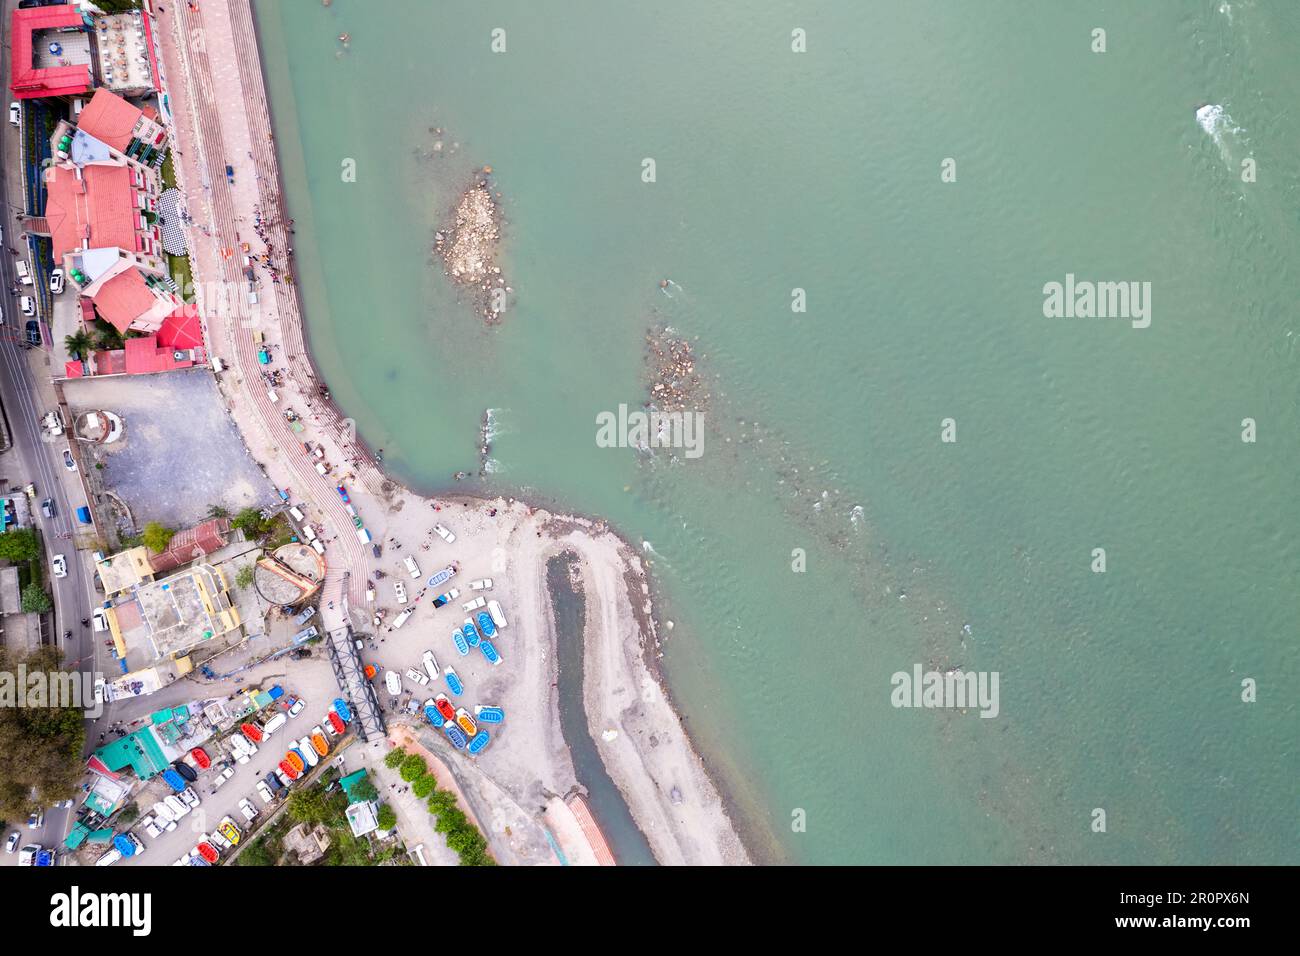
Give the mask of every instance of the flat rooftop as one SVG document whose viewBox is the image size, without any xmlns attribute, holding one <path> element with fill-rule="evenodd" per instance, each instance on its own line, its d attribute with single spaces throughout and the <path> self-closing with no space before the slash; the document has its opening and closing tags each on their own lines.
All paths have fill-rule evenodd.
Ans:
<svg viewBox="0 0 1300 956">
<path fill-rule="evenodd" d="M 143 585 L 136 591 L 136 600 L 140 608 L 142 619 L 149 629 L 151 638 L 160 658 L 182 652 L 227 631 L 214 614 L 214 602 L 218 612 L 224 601 L 221 584 L 212 568 L 198 566 L 164 580 Z"/>
</svg>

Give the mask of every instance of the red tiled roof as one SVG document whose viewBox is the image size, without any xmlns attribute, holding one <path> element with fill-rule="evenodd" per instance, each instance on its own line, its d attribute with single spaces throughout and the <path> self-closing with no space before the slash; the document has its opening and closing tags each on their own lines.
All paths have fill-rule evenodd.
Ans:
<svg viewBox="0 0 1300 956">
<path fill-rule="evenodd" d="M 151 553 L 149 560 L 154 573 L 169 571 L 209 554 L 225 546 L 228 540 L 230 521 L 226 518 L 216 518 L 179 532 L 172 537 L 167 550 L 155 555 Z"/>
<path fill-rule="evenodd" d="M 159 80 L 159 71 L 155 53 L 155 46 L 152 31 L 153 19 L 152 15 L 147 14 L 142 18 L 147 42 L 147 50 L 149 59 L 154 90 L 161 92 L 162 90 Z"/>
<path fill-rule="evenodd" d="M 46 175 L 47 199 L 45 214 L 49 222 L 54 262 L 61 262 L 64 255 L 79 249 L 118 247 L 134 252 L 138 245 L 137 233 L 141 213 L 136 201 L 136 190 L 131 181 L 132 170 L 129 166 L 89 165 L 82 168 L 80 177 L 76 168 L 52 167 Z"/>
<path fill-rule="evenodd" d="M 95 308 L 103 319 L 109 322 L 123 335 L 131 326 L 132 322 L 156 306 L 159 300 L 150 290 L 138 268 L 130 268 L 105 282 L 94 297 Z"/>
<path fill-rule="evenodd" d="M 78 129 L 120 152 L 125 152 L 131 141 L 133 131 L 142 114 L 141 110 L 105 88 L 99 88 L 77 118 Z"/>
<path fill-rule="evenodd" d="M 11 89 L 17 99 L 71 95 L 88 92 L 92 89 L 89 64 L 72 65 L 40 69 L 33 65 L 33 35 L 36 31 L 85 26 L 85 22 L 79 9 L 72 5 L 61 5 L 14 9 L 11 21 Z"/>
<path fill-rule="evenodd" d="M 85 371 L 83 362 L 79 360 L 71 360 L 65 363 L 65 378 L 80 378 L 84 376 Z"/>
<path fill-rule="evenodd" d="M 166 318 L 157 333 L 159 344 L 167 348 L 184 349 L 202 348 L 204 344 L 201 322 L 197 306 L 189 303 L 177 309 Z"/>
<path fill-rule="evenodd" d="M 103 350 L 94 352 L 94 366 L 96 375 L 124 374 L 126 370 L 125 361 L 125 352 L 121 350 L 114 350 L 110 351 Z"/>
<path fill-rule="evenodd" d="M 192 367 L 194 363 L 188 357 L 178 360 L 174 357 L 172 348 L 159 348 L 157 337 L 153 335 L 125 339 L 125 371 L 129 374 L 146 374 Z"/>
</svg>

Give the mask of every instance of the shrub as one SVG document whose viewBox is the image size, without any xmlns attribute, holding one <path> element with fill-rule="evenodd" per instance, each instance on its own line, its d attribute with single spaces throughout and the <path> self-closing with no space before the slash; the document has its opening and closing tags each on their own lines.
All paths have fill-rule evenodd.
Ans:
<svg viewBox="0 0 1300 956">
<path fill-rule="evenodd" d="M 412 786 L 412 791 L 417 798 L 424 799 L 436 788 L 436 779 L 432 774 L 427 774 L 415 780 Z"/>
<path fill-rule="evenodd" d="M 418 755 L 412 754 L 404 758 L 400 767 L 400 775 L 403 780 L 409 783 L 418 779 L 427 773 L 427 765 L 424 759 Z"/>
<path fill-rule="evenodd" d="M 435 831 L 440 833 L 449 834 L 466 825 L 467 820 L 463 812 L 458 808 L 453 807 L 438 815 Z"/>
<path fill-rule="evenodd" d="M 378 826 L 384 830 L 393 830 L 396 826 L 397 820 L 395 812 L 389 805 L 385 804 L 380 807 L 377 818 Z"/>
<path fill-rule="evenodd" d="M 31 528 L 11 529 L 0 536 L 0 558 L 16 563 L 29 561 L 39 556 L 40 552 L 40 545 L 35 530 Z"/>
<path fill-rule="evenodd" d="M 450 791 L 438 789 L 434 789 L 430 795 L 428 801 L 428 807 L 430 812 L 436 815 L 441 813 L 456 806 L 456 798 Z"/>
<path fill-rule="evenodd" d="M 44 613 L 50 610 L 52 606 L 49 596 L 40 584 L 33 582 L 22 589 L 21 596 L 21 610 L 25 613 Z"/>
<path fill-rule="evenodd" d="M 148 522 L 143 531 L 142 536 L 145 546 L 155 553 L 160 553 L 166 550 L 175 533 L 175 529 L 171 529 L 157 522 Z"/>
<path fill-rule="evenodd" d="M 390 769 L 397 770 L 401 765 L 407 756 L 407 752 L 398 746 L 388 752 L 384 760 L 385 765 Z"/>
</svg>

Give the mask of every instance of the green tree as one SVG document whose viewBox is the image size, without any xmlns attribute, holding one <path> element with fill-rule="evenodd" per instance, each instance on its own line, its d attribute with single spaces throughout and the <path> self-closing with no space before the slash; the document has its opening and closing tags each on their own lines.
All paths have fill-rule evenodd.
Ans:
<svg viewBox="0 0 1300 956">
<path fill-rule="evenodd" d="M 21 563 L 33 560 L 39 556 L 41 552 L 40 544 L 36 531 L 30 528 L 21 528 L 8 531 L 0 535 L 0 558 L 16 563 Z"/>
<path fill-rule="evenodd" d="M 75 333 L 65 336 L 65 348 L 70 355 L 79 360 L 84 359 L 94 348 L 95 340 L 84 327 L 79 327 Z"/>
<path fill-rule="evenodd" d="M 351 797 L 354 801 L 361 802 L 379 799 L 379 794 L 377 789 L 368 777 L 354 783 L 351 790 Z"/>
<path fill-rule="evenodd" d="M 297 822 L 313 824 L 327 822 L 333 819 L 337 814 L 328 797 L 319 786 L 293 791 L 289 798 L 287 811 L 290 817 Z"/>
<path fill-rule="evenodd" d="M 466 825 L 467 820 L 463 812 L 457 808 L 449 808 L 438 815 L 434 831 L 446 834 L 452 833 Z"/>
<path fill-rule="evenodd" d="M 44 613 L 50 610 L 52 606 L 49 596 L 40 584 L 33 582 L 22 589 L 21 596 L 21 610 L 26 613 Z"/>
<path fill-rule="evenodd" d="M 420 799 L 426 798 L 436 788 L 436 778 L 431 774 L 426 774 L 414 781 L 412 785 L 412 791 L 415 796 Z"/>
<path fill-rule="evenodd" d="M 235 583 L 238 588 L 242 589 L 246 589 L 253 584 L 254 578 L 254 567 L 251 563 L 240 568 L 235 577 Z"/>
<path fill-rule="evenodd" d="M 439 815 L 444 812 L 457 806 L 457 802 L 455 796 L 450 791 L 439 789 L 435 789 L 428 798 L 428 807 L 430 812 Z"/>
<path fill-rule="evenodd" d="M 142 535 L 145 546 L 155 553 L 160 553 L 166 550 L 176 531 L 155 521 L 146 524 Z"/>
<path fill-rule="evenodd" d="M 259 538 L 268 533 L 272 523 L 263 517 L 260 509 L 256 507 L 247 507 L 240 510 L 231 521 L 231 527 L 244 531 L 249 538 Z"/>
<path fill-rule="evenodd" d="M 100 318 L 96 318 L 92 324 L 95 333 L 94 337 L 98 348 L 102 350 L 117 350 L 123 348 L 124 342 L 122 333 L 110 323 Z"/>
<path fill-rule="evenodd" d="M 473 827 L 462 827 L 447 835 L 447 847 L 463 857 L 467 852 L 480 851 L 485 844 L 480 834 Z"/>
<path fill-rule="evenodd" d="M 386 804 L 380 806 L 377 817 L 377 821 L 380 829 L 387 830 L 392 830 L 396 827 L 397 821 L 396 815 L 392 808 Z"/>
<path fill-rule="evenodd" d="M 400 769 L 400 777 L 407 782 L 413 782 L 427 773 L 427 765 L 424 759 L 418 755 L 412 754 L 403 759 Z"/>
<path fill-rule="evenodd" d="M 24 707 L 0 707 L 0 817 L 12 820 L 25 817 L 30 808 L 33 788 L 41 804 L 68 798 L 74 794 L 84 768 L 85 723 L 82 711 L 76 708 L 51 706 L 48 699 L 42 702 L 33 699 Z M 45 647 L 29 654 L 21 655 L 0 647 L 0 673 L 16 673 L 19 664 L 24 664 L 29 674 L 62 672 L 62 653 L 55 648 Z"/>
<path fill-rule="evenodd" d="M 395 747 L 385 756 L 384 761 L 385 765 L 390 769 L 397 770 L 405 759 L 407 755 L 406 751 L 399 747 Z"/>
</svg>

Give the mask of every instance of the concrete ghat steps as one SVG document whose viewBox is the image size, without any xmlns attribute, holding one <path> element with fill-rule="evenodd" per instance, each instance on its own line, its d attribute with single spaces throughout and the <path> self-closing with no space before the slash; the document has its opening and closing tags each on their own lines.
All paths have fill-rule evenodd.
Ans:
<svg viewBox="0 0 1300 956">
<path fill-rule="evenodd" d="M 224 62 L 237 61 L 257 51 L 235 47 L 229 5 L 213 0 L 196 12 L 181 6 L 172 6 L 178 38 L 203 36 L 203 44 L 179 44 L 187 69 L 187 88 L 195 119 L 197 144 L 209 174 L 206 197 L 216 235 L 210 240 L 220 247 L 237 249 L 237 214 L 231 187 L 224 178 L 226 161 L 247 171 L 247 162 L 239 163 L 238 156 L 247 156 L 249 150 L 229 154 L 227 143 L 259 136 L 251 129 L 239 130 L 240 111 L 221 110 L 212 93 L 216 88 L 209 51 Z M 352 530 L 352 523 L 333 484 L 316 473 L 305 453 L 283 455 L 278 463 L 290 471 L 295 492 L 312 501 L 338 535 L 328 554 L 324 601 L 335 603 L 335 613 L 341 618 L 344 583 L 348 580 L 351 602 L 358 606 L 363 597 L 366 574 L 365 556 Z M 247 390 L 272 447 L 299 450 L 301 446 L 277 407 L 259 386 L 261 370 L 251 329 L 237 320 L 212 319 L 214 336 L 219 325 L 232 345 L 235 368 L 245 383 L 255 383 Z M 302 342 L 295 296 L 277 287 L 276 313 L 283 302 L 290 313 L 280 316 L 280 328 L 294 329 L 297 342 Z M 220 281 L 242 284 L 242 272 L 237 254 L 224 259 L 215 254 Z M 253 70 L 243 63 L 240 80 L 255 74 L 263 102 L 260 69 L 254 60 Z M 260 98 L 243 88 L 239 94 L 244 103 Z M 252 110 L 248 116 L 266 118 L 264 103 L 261 110 Z M 234 0 L 248 17 L 247 0 Z M 233 128 L 226 136 L 223 124 Z M 256 180 L 260 190 L 265 180 Z M 233 92 L 226 85 L 221 92 Z"/>
</svg>

